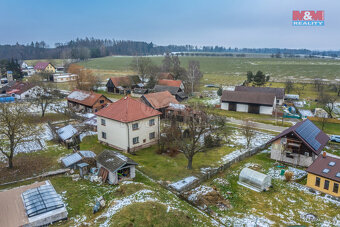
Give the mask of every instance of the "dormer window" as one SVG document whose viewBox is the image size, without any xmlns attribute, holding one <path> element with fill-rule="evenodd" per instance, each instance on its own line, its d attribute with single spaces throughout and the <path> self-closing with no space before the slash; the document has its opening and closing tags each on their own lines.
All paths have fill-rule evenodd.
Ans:
<svg viewBox="0 0 340 227">
<path fill-rule="evenodd" d="M 322 172 L 327 174 L 328 173 L 330 172 L 330 169 L 327 169 L 327 168 L 322 171 Z"/>
<path fill-rule="evenodd" d="M 332 161 L 333 162 L 329 162 L 329 166 L 335 166 L 336 163 Z"/>
</svg>

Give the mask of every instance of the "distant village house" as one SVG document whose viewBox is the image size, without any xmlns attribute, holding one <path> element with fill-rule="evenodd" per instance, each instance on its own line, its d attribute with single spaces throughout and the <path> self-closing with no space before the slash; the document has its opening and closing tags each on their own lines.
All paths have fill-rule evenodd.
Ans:
<svg viewBox="0 0 340 227">
<path fill-rule="evenodd" d="M 51 63 L 47 62 L 39 62 L 35 65 L 34 70 L 38 73 L 55 73 L 56 71 L 56 69 Z"/>
<path fill-rule="evenodd" d="M 88 113 L 94 113 L 103 108 L 107 106 L 107 104 L 111 103 L 112 101 L 103 95 L 101 94 L 90 91 L 74 90 L 72 93 L 67 96 L 67 100 L 69 108 L 71 108 L 75 111 L 77 112 Z"/>
<path fill-rule="evenodd" d="M 235 89 L 235 91 L 241 91 L 252 92 L 267 93 L 271 93 L 275 94 L 276 100 L 276 104 L 278 105 L 282 105 L 284 101 L 285 94 L 285 90 L 284 88 L 280 88 L 262 87 L 258 87 L 240 86 L 236 86 Z"/>
<path fill-rule="evenodd" d="M 107 89 L 108 92 L 120 94 L 130 94 L 132 89 L 137 88 L 143 88 L 144 86 L 141 82 L 139 76 L 125 76 L 121 77 L 111 77 L 108 81 L 106 85 Z"/>
<path fill-rule="evenodd" d="M 147 105 L 161 112 L 162 114 L 162 116 L 164 116 L 166 108 L 168 108 L 171 103 L 174 104 L 179 104 L 179 102 L 173 97 L 169 91 L 162 91 L 164 92 L 159 92 L 146 94 L 141 97 L 141 101 Z"/>
</svg>

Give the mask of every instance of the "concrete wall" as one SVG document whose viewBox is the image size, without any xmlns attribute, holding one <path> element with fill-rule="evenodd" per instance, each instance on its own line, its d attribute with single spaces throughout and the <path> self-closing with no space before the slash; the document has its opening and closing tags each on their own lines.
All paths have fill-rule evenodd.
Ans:
<svg viewBox="0 0 340 227">
<path fill-rule="evenodd" d="M 282 162 L 289 163 L 295 165 L 306 167 L 309 167 L 313 162 L 316 158 L 316 156 L 312 157 L 303 155 L 299 155 L 294 153 L 292 153 L 293 158 L 286 157 L 286 151 L 284 151 L 284 147 L 281 144 L 281 139 L 278 139 L 272 143 L 271 150 L 271 159 L 273 159 Z"/>
<path fill-rule="evenodd" d="M 260 114 L 263 114 L 272 115 L 273 109 L 273 107 L 265 106 L 260 106 Z"/>
<path fill-rule="evenodd" d="M 157 116 L 137 121 L 128 123 L 123 123 L 109 119 L 97 116 L 97 122 L 98 140 L 114 147 L 121 150 L 127 151 L 129 146 L 133 150 L 137 150 L 137 149 L 146 147 L 151 145 L 157 143 L 159 138 L 160 124 L 160 120 L 159 116 Z M 155 125 L 149 127 L 149 120 L 155 119 Z M 155 139 L 149 139 L 149 134 L 155 131 Z M 139 137 L 139 143 L 133 145 L 133 138 Z M 133 130 L 132 125 L 137 122 L 139 127 L 137 130 Z M 105 126 L 101 125 L 101 119 L 105 120 L 106 124 Z M 106 132 L 106 139 L 102 138 L 102 132 Z"/>
<path fill-rule="evenodd" d="M 237 112 L 248 112 L 248 105 L 246 104 L 237 104 L 236 109 Z"/>
<path fill-rule="evenodd" d="M 222 102 L 221 105 L 221 109 L 225 110 L 229 110 L 229 103 L 225 102 Z"/>
<path fill-rule="evenodd" d="M 340 181 L 336 182 L 332 180 L 324 178 L 320 176 L 315 175 L 310 173 L 308 173 L 307 178 L 307 182 L 306 186 L 310 187 L 311 188 L 315 189 L 324 193 L 326 193 L 336 197 L 340 197 Z M 335 193 L 333 192 L 334 184 L 335 183 L 339 184 L 339 188 L 338 193 Z M 328 190 L 324 189 L 325 180 L 327 180 L 331 183 L 329 183 L 329 188 Z M 320 179 L 320 186 L 315 186 L 316 178 L 317 177 L 321 178 Z"/>
</svg>

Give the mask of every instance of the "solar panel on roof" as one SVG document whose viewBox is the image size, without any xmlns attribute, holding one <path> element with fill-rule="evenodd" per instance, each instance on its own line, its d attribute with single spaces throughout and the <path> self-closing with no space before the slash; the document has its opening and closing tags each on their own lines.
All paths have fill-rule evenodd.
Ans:
<svg viewBox="0 0 340 227">
<path fill-rule="evenodd" d="M 64 203 L 62 202 L 61 198 L 57 193 L 53 187 L 52 185 L 43 185 L 37 188 L 30 189 L 22 193 L 22 197 L 23 201 L 26 211 L 28 217 L 31 217 L 64 207 Z"/>
<path fill-rule="evenodd" d="M 314 150 L 318 150 L 320 148 L 321 144 L 316 140 L 316 136 L 319 134 L 320 130 L 319 128 L 314 125 L 311 121 L 307 120 L 295 130 Z"/>
</svg>

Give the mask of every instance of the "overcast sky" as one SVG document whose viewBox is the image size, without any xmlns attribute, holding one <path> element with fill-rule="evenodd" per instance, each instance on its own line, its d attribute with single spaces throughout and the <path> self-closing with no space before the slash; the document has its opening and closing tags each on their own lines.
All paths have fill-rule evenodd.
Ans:
<svg viewBox="0 0 340 227">
<path fill-rule="evenodd" d="M 333 49 L 340 50 L 340 0 L 213 0 L 96 0 L 0 0 L 0 44 L 28 43 L 43 40 L 52 46 L 57 42 L 64 42 L 80 37 L 110 38 L 151 42 L 161 45 L 175 44 L 210 45 L 219 45 L 227 47 L 247 47 L 251 48 L 266 47 L 320 49 L 324 50 Z M 325 10 L 325 27 L 292 27 L 292 10 Z"/>
</svg>

